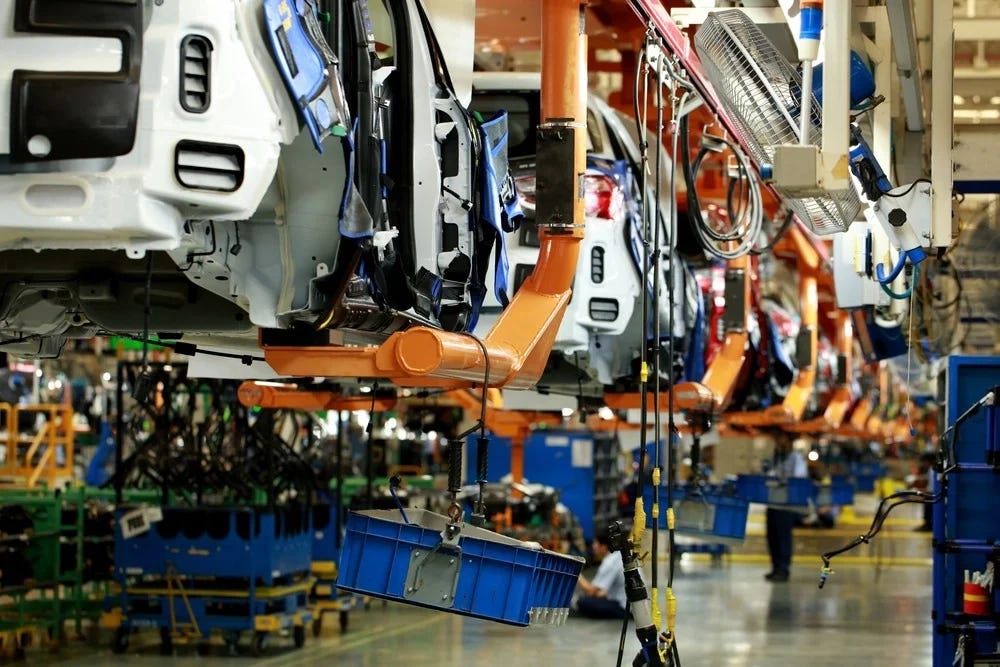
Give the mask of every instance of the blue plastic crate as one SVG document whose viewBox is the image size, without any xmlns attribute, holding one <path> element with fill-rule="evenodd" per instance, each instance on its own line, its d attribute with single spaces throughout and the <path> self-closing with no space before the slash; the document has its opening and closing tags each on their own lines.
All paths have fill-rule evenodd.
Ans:
<svg viewBox="0 0 1000 667">
<path fill-rule="evenodd" d="M 518 626 L 526 626 L 530 623 L 557 623 L 564 620 L 583 564 L 583 559 L 527 546 L 523 542 L 463 523 L 457 551 L 443 544 L 442 533 L 448 523 L 447 517 L 425 510 L 407 509 L 408 524 L 398 512 L 394 510 L 372 510 L 349 513 L 342 550 L 337 586 L 344 590 Z"/>
<path fill-rule="evenodd" d="M 807 478 L 791 478 L 783 481 L 776 478 L 762 475 L 752 475 L 740 474 L 737 479 L 737 495 L 750 502 L 766 504 L 772 506 L 806 507 L 815 503 L 817 492 L 817 486 L 813 481 Z"/>
<path fill-rule="evenodd" d="M 165 575 L 169 569 L 180 576 L 204 576 L 251 579 L 269 586 L 282 577 L 309 571 L 312 559 L 313 537 L 310 512 L 304 507 L 281 508 L 276 511 L 254 508 L 167 508 L 163 510 L 163 520 L 152 525 L 149 531 L 129 539 L 124 539 L 119 528 L 115 532 L 115 566 L 119 577 L 130 575 Z"/>
<path fill-rule="evenodd" d="M 339 550 L 336 545 L 336 538 L 338 527 L 338 508 L 335 499 L 327 503 L 322 503 L 312 506 L 313 515 L 312 520 L 313 538 L 311 556 L 313 562 L 337 562 L 339 558 Z"/>
<path fill-rule="evenodd" d="M 855 486 L 851 481 L 835 479 L 829 484 L 817 486 L 817 494 L 815 500 L 815 504 L 820 507 L 830 505 L 852 505 L 854 501 Z"/>
<path fill-rule="evenodd" d="M 675 519 L 675 531 L 680 534 L 718 541 L 741 541 L 745 538 L 749 501 L 737 495 L 734 487 L 704 486 L 696 489 L 685 485 L 674 486 L 673 496 Z M 646 486 L 644 493 L 644 500 L 648 528 L 653 526 L 652 510 L 653 488 Z M 660 487 L 660 496 L 659 529 L 666 529 L 666 487 Z"/>
<path fill-rule="evenodd" d="M 872 493 L 875 491 L 876 481 L 883 475 L 868 475 L 858 474 L 853 477 L 856 492 Z"/>
</svg>

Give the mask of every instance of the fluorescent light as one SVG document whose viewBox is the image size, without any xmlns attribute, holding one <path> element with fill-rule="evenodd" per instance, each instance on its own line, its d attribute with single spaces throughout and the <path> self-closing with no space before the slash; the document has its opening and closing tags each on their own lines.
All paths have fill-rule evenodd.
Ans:
<svg viewBox="0 0 1000 667">
<path fill-rule="evenodd" d="M 599 416 L 602 420 L 611 421 L 614 417 L 614 413 L 609 407 L 605 406 L 600 408 L 598 412 Z"/>
<path fill-rule="evenodd" d="M 567 418 L 573 415 L 574 411 L 572 408 L 563 408 L 562 411 L 562 416 Z"/>
<path fill-rule="evenodd" d="M 953 101 L 954 105 L 959 106 L 964 104 L 965 103 L 965 99 L 960 95 L 954 95 L 953 97 Z"/>
<path fill-rule="evenodd" d="M 990 108 L 992 109 L 956 109 L 954 112 L 954 118 L 957 120 L 969 120 L 975 122 L 980 122 L 988 120 L 1000 120 L 1000 109 Z"/>
<path fill-rule="evenodd" d="M 371 387 L 367 386 L 362 386 L 358 389 L 361 393 L 366 394 L 371 393 L 372 389 Z"/>
<path fill-rule="evenodd" d="M 990 103 L 994 105 L 1000 105 L 1000 96 L 992 96 L 990 99 Z"/>
</svg>

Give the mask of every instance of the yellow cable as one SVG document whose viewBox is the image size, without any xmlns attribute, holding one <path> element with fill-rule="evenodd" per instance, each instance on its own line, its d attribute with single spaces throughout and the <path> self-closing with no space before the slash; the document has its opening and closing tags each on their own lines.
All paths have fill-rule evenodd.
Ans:
<svg viewBox="0 0 1000 667">
<path fill-rule="evenodd" d="M 677 601 L 675 596 L 671 587 L 666 588 L 667 618 L 667 630 L 670 636 L 673 637 L 676 625 L 677 607 Z"/>
<path fill-rule="evenodd" d="M 650 590 L 651 600 L 651 611 L 652 621 L 655 627 L 657 628 L 661 627 L 662 619 L 662 614 L 659 597 L 658 589 L 654 587 Z"/>
</svg>

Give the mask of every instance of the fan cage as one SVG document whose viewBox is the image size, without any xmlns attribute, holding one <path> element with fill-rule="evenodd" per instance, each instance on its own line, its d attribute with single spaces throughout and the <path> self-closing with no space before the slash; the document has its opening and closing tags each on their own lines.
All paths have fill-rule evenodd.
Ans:
<svg viewBox="0 0 1000 667">
<path fill-rule="evenodd" d="M 799 119 L 801 112 L 801 78 L 797 70 L 785 59 L 757 26 L 740 10 L 729 10 L 710 14 L 695 36 L 695 46 L 707 76 L 729 115 L 736 137 L 758 164 L 773 164 L 775 146 L 799 143 Z M 861 210 L 861 202 L 853 186 L 820 197 L 795 198 L 777 186 L 775 188 L 799 219 L 817 233 L 822 235 L 845 231 Z M 822 114 L 821 105 L 813 98 L 808 142 L 819 146 L 821 140 Z"/>
</svg>

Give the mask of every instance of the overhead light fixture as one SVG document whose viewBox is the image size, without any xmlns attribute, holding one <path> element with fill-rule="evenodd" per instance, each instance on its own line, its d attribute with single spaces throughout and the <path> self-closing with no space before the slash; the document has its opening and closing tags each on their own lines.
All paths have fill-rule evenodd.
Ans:
<svg viewBox="0 0 1000 667">
<path fill-rule="evenodd" d="M 598 414 L 601 419 L 607 421 L 611 421 L 614 417 L 614 413 L 608 406 L 604 406 L 599 409 Z"/>
<path fill-rule="evenodd" d="M 990 99 L 990 104 L 995 105 L 1000 105 L 1000 96 L 992 96 Z"/>
<path fill-rule="evenodd" d="M 966 120 L 974 122 L 993 121 L 1000 120 L 1000 109 L 990 108 L 985 109 L 956 109 L 954 112 L 954 118 L 957 120 Z"/>
<path fill-rule="evenodd" d="M 960 95 L 954 95 L 953 97 L 953 101 L 954 105 L 959 106 L 965 104 L 965 99 Z"/>
</svg>

